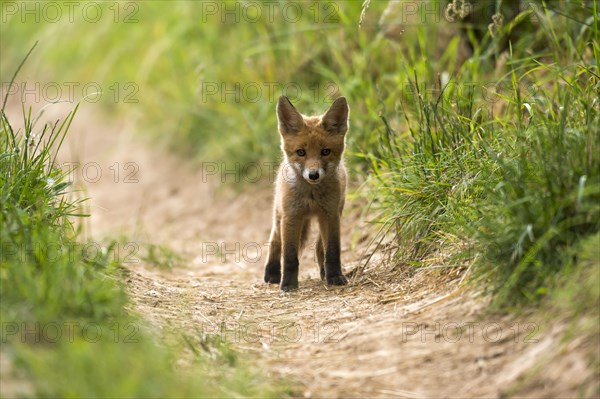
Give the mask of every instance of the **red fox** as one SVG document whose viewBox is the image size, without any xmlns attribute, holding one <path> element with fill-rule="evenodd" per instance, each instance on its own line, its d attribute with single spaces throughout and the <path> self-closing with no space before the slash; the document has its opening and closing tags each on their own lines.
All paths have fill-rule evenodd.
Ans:
<svg viewBox="0 0 600 399">
<path fill-rule="evenodd" d="M 266 263 L 264 279 L 266 283 L 280 283 L 281 290 L 286 291 L 298 288 L 299 254 L 308 236 L 311 220 L 316 219 L 319 226 L 320 233 L 316 243 L 316 254 L 320 270 L 321 279 L 326 281 L 328 285 L 347 285 L 347 279 L 342 273 L 340 257 L 340 219 L 344 205 L 347 176 L 342 157 L 345 145 L 345 136 L 349 126 L 349 106 L 344 96 L 337 98 L 326 113 L 321 116 L 305 116 L 299 113 L 286 96 L 281 96 L 278 102 L 276 111 L 284 159 L 278 171 L 276 183 L 272 226 L 268 258 Z M 283 276 L 281 266 L 283 262 Z"/>
</svg>

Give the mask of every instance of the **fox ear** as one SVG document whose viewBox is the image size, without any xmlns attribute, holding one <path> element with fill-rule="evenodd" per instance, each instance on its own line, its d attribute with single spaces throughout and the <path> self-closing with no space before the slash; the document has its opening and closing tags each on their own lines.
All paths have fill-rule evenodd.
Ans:
<svg viewBox="0 0 600 399">
<path fill-rule="evenodd" d="M 327 112 L 323 115 L 321 124 L 326 131 L 331 134 L 345 134 L 348 129 L 349 107 L 345 97 L 338 97 L 333 103 Z"/>
<path fill-rule="evenodd" d="M 281 96 L 278 101 L 277 108 L 278 126 L 280 134 L 282 135 L 294 134 L 300 131 L 305 125 L 303 117 L 295 108 L 287 97 Z"/>
</svg>

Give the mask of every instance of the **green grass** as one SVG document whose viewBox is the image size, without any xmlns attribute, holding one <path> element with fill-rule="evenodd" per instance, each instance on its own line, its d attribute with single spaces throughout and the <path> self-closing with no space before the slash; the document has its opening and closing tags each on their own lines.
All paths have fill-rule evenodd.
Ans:
<svg viewBox="0 0 600 399">
<path fill-rule="evenodd" d="M 215 352 L 226 352 L 228 357 L 224 360 L 224 355 L 217 359 L 211 359 L 207 353 L 200 353 L 189 360 L 184 368 L 177 370 L 173 367 L 179 359 L 175 356 L 183 350 L 183 346 L 165 348 L 153 342 L 153 338 L 143 334 L 136 335 L 130 343 L 124 333 L 119 342 L 114 341 L 114 326 L 103 325 L 101 330 L 109 337 L 94 343 L 79 337 L 72 342 L 60 343 L 49 348 L 17 344 L 15 360 L 33 379 L 36 384 L 38 397 L 130 397 L 135 398 L 158 397 L 281 397 L 284 388 L 273 389 L 270 382 L 252 371 L 250 362 L 239 359 L 238 355 L 229 349 L 216 347 Z"/>
<path fill-rule="evenodd" d="M 142 254 L 141 258 L 145 263 L 163 269 L 169 269 L 183 264 L 185 260 L 183 256 L 166 245 L 150 243 L 144 246 L 144 251 Z"/>
<path fill-rule="evenodd" d="M 593 104 L 597 89 L 592 86 L 565 85 L 558 83 L 554 89 L 554 95 L 541 94 L 532 108 L 533 118 L 521 129 L 517 126 L 513 134 L 513 151 L 505 155 L 490 154 L 497 184 L 489 189 L 478 205 L 479 228 L 475 237 L 486 248 L 486 264 L 499 265 L 492 269 L 499 300 L 508 302 L 524 298 L 533 300 L 549 291 L 553 285 L 554 276 L 569 263 L 570 258 L 577 256 L 575 248 L 580 241 L 600 230 L 600 140 L 598 129 L 600 125 L 600 114 Z"/>
<path fill-rule="evenodd" d="M 598 268 L 598 243 L 600 239 L 600 234 L 598 233 L 580 241 L 577 247 L 577 256 L 569 259 L 568 266 L 558 274 L 557 279 L 561 283 L 561 288 L 550 294 L 547 299 L 547 303 L 551 306 L 552 311 L 565 313 L 569 313 L 571 325 L 569 335 L 574 337 L 579 334 L 588 335 L 594 338 L 593 342 L 597 343 L 600 336 L 597 323 L 600 313 L 600 287 L 597 283 L 600 278 L 600 268 Z M 595 369 L 600 373 L 600 358 L 596 358 Z"/>
<path fill-rule="evenodd" d="M 474 281 L 493 293 L 495 306 L 534 303 L 557 287 L 556 277 L 568 271 L 581 241 L 598 232 L 600 224 L 600 115 L 597 93 L 600 86 L 599 72 L 598 15 L 596 9 L 588 16 L 579 9 L 569 17 L 546 10 L 537 15 L 541 30 L 511 43 L 503 57 L 506 66 L 487 71 L 484 63 L 466 62 L 443 92 L 433 98 L 425 97 L 426 83 L 434 78 L 426 69 L 416 66 L 412 83 L 417 94 L 412 102 L 401 105 L 399 111 L 382 118 L 379 149 L 374 147 L 368 157 L 377 178 L 374 186 L 380 190 L 373 201 L 380 208 L 384 234 L 393 234 L 398 244 L 396 254 L 398 262 L 418 265 L 433 251 L 451 251 L 454 243 L 468 243 L 468 250 L 454 253 L 458 259 L 470 258 L 473 263 Z M 454 91 L 455 83 L 483 76 L 502 90 L 495 104 L 489 104 L 481 91 L 472 90 Z M 397 130 L 389 125 L 398 125 L 403 117 L 406 123 Z M 475 49 L 474 58 L 485 49 Z M 502 40 L 502 29 L 494 40 Z M 487 45 L 496 48 L 493 40 Z"/>
<path fill-rule="evenodd" d="M 0 145 L 2 153 L 0 161 L 1 176 L 0 181 L 0 217 L 2 250 L 2 304 L 0 308 L 4 319 L 18 322 L 34 320 L 44 322 L 60 320 L 67 318 L 103 318 L 123 306 L 124 296 L 106 276 L 113 276 L 116 266 L 109 263 L 106 256 L 85 257 L 82 253 L 82 244 L 77 244 L 77 233 L 69 217 L 79 216 L 80 200 L 68 200 L 66 194 L 69 188 L 65 173 L 55 165 L 55 150 L 61 146 L 76 109 L 62 121 L 39 128 L 34 125 L 34 120 L 30 112 L 24 115 L 25 132 L 15 132 L 3 112 Z M 66 302 L 65 297 L 74 299 Z"/>
</svg>

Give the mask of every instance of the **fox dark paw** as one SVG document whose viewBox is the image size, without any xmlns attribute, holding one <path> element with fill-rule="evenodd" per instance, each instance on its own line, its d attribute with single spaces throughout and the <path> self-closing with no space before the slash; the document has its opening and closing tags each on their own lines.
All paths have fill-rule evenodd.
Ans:
<svg viewBox="0 0 600 399">
<path fill-rule="evenodd" d="M 267 265 L 265 269 L 265 273 L 264 278 L 265 283 L 274 284 L 279 284 L 281 280 L 281 276 L 280 265 Z"/>
<path fill-rule="evenodd" d="M 279 284 L 281 280 L 281 276 L 280 275 L 272 274 L 265 274 L 264 281 L 269 284 Z"/>
<path fill-rule="evenodd" d="M 290 284 L 281 284 L 280 289 L 285 292 L 288 292 L 293 291 L 298 289 L 298 284 L 288 283 Z"/>
<path fill-rule="evenodd" d="M 330 285 L 347 285 L 348 281 L 346 277 L 340 274 L 341 275 L 338 275 L 327 277 L 327 284 Z"/>
<path fill-rule="evenodd" d="M 288 274 L 284 274 L 281 284 L 280 288 L 281 290 L 286 292 L 298 289 L 298 276 L 297 271 L 296 273 Z"/>
</svg>

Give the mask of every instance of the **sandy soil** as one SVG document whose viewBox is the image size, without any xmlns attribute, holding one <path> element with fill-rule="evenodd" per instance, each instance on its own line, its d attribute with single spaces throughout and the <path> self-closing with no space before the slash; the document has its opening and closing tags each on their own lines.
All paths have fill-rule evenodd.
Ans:
<svg viewBox="0 0 600 399">
<path fill-rule="evenodd" d="M 270 222 L 272 191 L 269 184 L 220 184 L 219 175 L 206 176 L 213 166 L 185 163 L 152 143 L 144 142 L 126 122 L 108 122 L 98 120 L 83 106 L 71 130 L 63 160 L 89 165 L 86 175 L 76 171 L 75 179 L 85 184 L 92 214 L 87 231 L 92 239 L 122 235 L 125 242 L 163 244 L 182 254 L 184 263 L 170 269 L 155 268 L 135 253 L 123 251 L 130 277 L 127 282 L 135 309 L 158 329 L 175 329 L 194 337 L 219 335 L 239 350 L 256 357 L 256 367 L 270 377 L 291 380 L 295 392 L 302 397 L 404 397 L 408 398 L 477 397 L 594 397 L 597 381 L 587 365 L 590 342 L 573 340 L 568 345 L 560 342 L 568 320 L 546 321 L 535 315 L 495 316 L 485 312 L 486 300 L 473 286 L 461 284 L 465 272 L 430 270 L 417 272 L 405 266 L 383 264 L 380 252 L 361 273 L 355 273 L 349 287 L 329 288 L 319 280 L 315 258 L 307 252 L 301 260 L 300 290 L 287 294 L 261 282 Z M 368 243 L 377 230 L 360 211 L 360 200 L 349 200 L 343 223 L 343 258 L 346 274 L 358 268 L 369 254 Z M 115 177 L 115 162 L 121 173 Z M 97 179 L 98 166 L 103 175 Z M 273 146 L 278 143 L 274 131 Z"/>
</svg>

